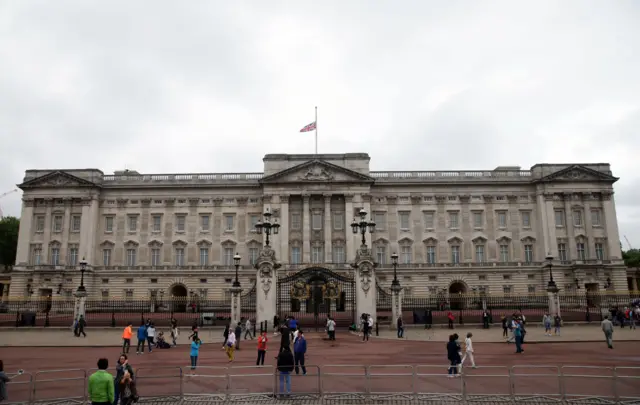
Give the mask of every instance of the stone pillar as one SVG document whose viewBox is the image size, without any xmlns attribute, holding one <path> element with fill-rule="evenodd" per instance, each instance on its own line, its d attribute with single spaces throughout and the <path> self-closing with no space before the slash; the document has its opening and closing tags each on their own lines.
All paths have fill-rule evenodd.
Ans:
<svg viewBox="0 0 640 405">
<path fill-rule="evenodd" d="M 392 295 L 392 321 L 390 326 L 394 330 L 397 326 L 397 320 L 402 317 L 402 288 L 400 284 L 395 285 L 393 283 L 391 287 Z"/>
<path fill-rule="evenodd" d="M 355 262 L 352 266 L 355 270 L 356 296 L 356 315 L 355 323 L 360 318 L 361 314 L 366 313 L 370 314 L 373 318 L 375 323 L 377 318 L 376 307 L 376 281 L 374 269 L 376 265 L 372 256 L 371 251 L 367 246 L 362 246 L 357 250 Z"/>
<path fill-rule="evenodd" d="M 60 258 L 59 260 L 60 264 L 70 265 L 68 252 L 69 238 L 71 227 L 71 198 L 66 197 L 63 198 L 64 208 L 63 222 L 62 235 L 60 240 L 61 244 L 60 249 Z M 78 256 L 76 266 L 82 258 Z"/>
<path fill-rule="evenodd" d="M 52 239 L 51 236 L 53 225 L 53 219 L 52 212 L 54 201 L 51 197 L 44 200 L 46 205 L 45 219 L 45 223 L 43 235 L 42 250 L 41 255 L 40 264 L 49 264 L 50 260 L 50 249 L 49 245 Z"/>
<path fill-rule="evenodd" d="M 85 316 L 86 309 L 86 303 L 87 291 L 76 291 L 74 294 L 75 300 L 74 315 L 73 319 L 76 320 L 81 316 Z"/>
<path fill-rule="evenodd" d="M 354 217 L 354 209 L 353 202 L 354 194 L 344 194 L 345 204 L 345 218 L 346 246 L 345 257 L 348 258 L 355 257 L 356 254 L 355 241 L 350 225 Z"/>
<path fill-rule="evenodd" d="M 30 247 L 30 243 L 32 232 L 32 223 L 34 215 L 33 211 L 34 201 L 33 199 L 23 199 L 22 211 L 21 214 L 19 228 L 19 233 L 17 247 L 15 264 L 18 266 L 25 266 L 29 264 Z"/>
<path fill-rule="evenodd" d="M 333 263 L 332 256 L 332 231 L 331 208 L 331 194 L 325 194 L 324 197 L 324 247 L 325 263 Z"/>
<path fill-rule="evenodd" d="M 231 324 L 236 325 L 240 323 L 241 319 L 241 292 L 244 290 L 239 286 L 237 287 L 231 287 L 230 292 L 231 290 L 231 308 L 230 312 L 231 318 Z"/>
<path fill-rule="evenodd" d="M 303 207 L 302 218 L 303 242 L 302 263 L 307 264 L 311 262 L 310 257 L 311 246 L 310 241 L 310 230 L 311 226 L 310 209 L 310 195 L 306 194 L 307 195 L 303 195 Z"/>
<path fill-rule="evenodd" d="M 268 328 L 272 325 L 273 319 L 277 312 L 277 270 L 280 266 L 276 259 L 275 250 L 266 245 L 261 251 L 255 266 L 257 270 L 256 285 L 257 290 L 256 295 L 256 322 L 259 324 L 265 321 L 267 322 Z"/>
<path fill-rule="evenodd" d="M 606 229 L 605 235 L 607 235 L 607 252 L 608 258 L 612 260 L 622 260 L 622 258 L 617 217 L 614 199 L 612 192 L 602 192 L 602 201 L 604 218 Z"/>
<path fill-rule="evenodd" d="M 280 241 L 279 240 L 280 249 L 280 256 L 283 261 L 287 263 L 291 262 L 290 261 L 289 252 L 289 227 L 290 229 L 289 220 L 289 195 L 279 195 L 280 207 L 280 217 L 279 221 L 281 226 L 279 235 Z"/>
<path fill-rule="evenodd" d="M 572 194 L 568 193 L 563 194 L 564 199 L 565 215 L 565 221 L 566 233 L 568 241 L 567 246 L 569 258 L 573 260 L 578 260 L 577 251 L 577 246 L 575 237 L 573 211 L 571 203 Z M 584 218 L 582 218 L 583 222 L 584 227 Z"/>
</svg>

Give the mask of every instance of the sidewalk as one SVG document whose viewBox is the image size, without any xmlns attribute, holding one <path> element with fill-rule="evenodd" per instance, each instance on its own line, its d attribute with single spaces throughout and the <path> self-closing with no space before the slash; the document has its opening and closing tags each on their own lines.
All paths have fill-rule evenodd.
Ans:
<svg viewBox="0 0 640 405">
<path fill-rule="evenodd" d="M 405 328 L 404 339 L 416 341 L 429 341 L 446 342 L 451 334 L 456 333 L 460 336 L 460 340 L 463 340 L 468 332 L 473 333 L 473 342 L 491 343 L 504 342 L 505 340 L 502 336 L 503 332 L 501 328 L 482 329 L 477 327 L 467 327 L 458 325 L 455 330 L 440 328 L 426 330 L 422 328 Z M 543 327 L 535 326 L 528 326 L 525 339 L 526 343 L 548 343 L 571 342 L 599 342 L 604 340 L 604 335 L 599 324 L 598 325 L 568 326 L 561 328 L 561 336 L 545 336 Z M 614 341 L 640 341 L 640 328 L 633 330 L 626 328 L 622 329 L 616 326 L 613 337 Z M 378 338 L 389 339 L 397 339 L 397 331 L 387 328 L 379 330 Z"/>
</svg>

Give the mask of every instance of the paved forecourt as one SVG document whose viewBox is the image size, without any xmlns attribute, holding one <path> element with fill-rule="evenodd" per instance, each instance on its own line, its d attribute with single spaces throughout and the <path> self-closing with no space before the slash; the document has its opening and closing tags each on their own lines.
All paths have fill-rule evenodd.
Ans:
<svg viewBox="0 0 640 405">
<path fill-rule="evenodd" d="M 426 341 L 372 338 L 371 342 L 363 343 L 357 335 L 340 333 L 336 342 L 326 341 L 322 335 L 308 333 L 307 376 L 293 376 L 292 389 L 294 393 L 316 395 L 322 391 L 325 396 L 341 396 L 365 392 L 394 394 L 397 398 L 415 392 L 441 394 L 441 400 L 457 397 L 462 390 L 462 380 L 446 378 L 447 366 L 445 340 L 441 338 Z M 559 366 L 565 366 L 564 373 L 575 377 L 564 377 L 564 389 L 569 393 L 612 397 L 612 366 L 637 366 L 640 360 L 640 346 L 635 342 L 617 342 L 614 350 L 609 350 L 603 342 L 574 342 L 525 345 L 525 354 L 515 355 L 513 345 L 502 343 L 485 343 L 477 339 L 474 344 L 478 369 L 465 368 L 466 395 L 508 395 L 512 390 L 509 374 L 510 367 L 517 366 L 513 371 L 513 388 L 519 393 L 557 397 L 560 391 Z M 256 342 L 242 340 L 234 363 L 228 363 L 217 336 L 210 338 L 204 332 L 205 343 L 201 350 L 198 369 L 193 376 L 180 378 L 181 372 L 189 374 L 189 348 L 185 345 L 138 355 L 130 351 L 130 360 L 137 373 L 141 397 L 178 396 L 181 392 L 192 398 L 222 397 L 229 392 L 239 397 L 262 393 L 265 397 L 273 392 L 275 357 L 280 338 L 271 334 L 265 367 L 255 368 Z M 120 353 L 120 347 L 15 347 L 1 349 L 6 372 L 11 373 L 22 367 L 27 373 L 15 379 L 8 387 L 11 401 L 25 400 L 29 395 L 28 378 L 33 377 L 36 381 L 32 399 L 40 401 L 72 397 L 82 398 L 85 390 L 84 377 L 95 369 L 98 357 L 108 357 L 112 367 Z M 639 380 L 630 378 L 619 381 L 619 392 L 637 393 Z M 640 369 L 624 369 L 625 375 L 640 377 Z M 51 332 L 42 331 L 41 338 L 55 340 Z M 39 370 L 55 370 L 76 369 L 72 371 L 35 373 Z M 366 375 L 364 366 L 371 366 Z M 322 371 L 322 386 L 318 373 Z M 65 339 L 76 340 L 72 335 Z M 500 333 L 496 329 L 487 332 Z"/>
</svg>

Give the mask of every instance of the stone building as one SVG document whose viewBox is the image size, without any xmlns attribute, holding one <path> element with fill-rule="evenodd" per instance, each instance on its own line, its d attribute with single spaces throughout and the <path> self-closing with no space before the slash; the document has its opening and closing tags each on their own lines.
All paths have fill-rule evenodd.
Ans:
<svg viewBox="0 0 640 405">
<path fill-rule="evenodd" d="M 263 173 L 149 174 L 127 171 L 105 174 L 98 169 L 28 170 L 20 187 L 24 192 L 18 251 L 10 287 L 3 290 L 12 297 L 71 295 L 80 283 L 79 261 L 84 257 L 89 264 L 84 282 L 91 298 L 143 299 L 194 294 L 211 299 L 227 299 L 234 275 L 233 255 L 241 254 L 240 280 L 244 287 L 255 283 L 256 271 L 252 265 L 257 259 L 265 236 L 257 234 L 254 226 L 268 209 L 281 225 L 279 234 L 270 238 L 281 266 L 278 275 L 289 274 L 312 264 L 346 276 L 354 272 L 350 267 L 361 239 L 351 232 L 350 222 L 362 208 L 376 224 L 375 232 L 366 236 L 377 264 L 376 275 L 380 287 L 388 287 L 393 277 L 390 255 L 396 251 L 399 256 L 398 276 L 408 297 L 418 297 L 445 291 L 451 293 L 481 291 L 491 294 L 532 294 L 544 291 L 549 277 L 542 265 L 549 252 L 554 258 L 553 276 L 561 290 L 627 290 L 631 284 L 622 262 L 612 185 L 618 179 L 612 175 L 609 164 L 537 164 L 527 171 L 514 166 L 475 171 L 371 171 L 368 153 L 302 155 L 266 154 Z"/>
</svg>

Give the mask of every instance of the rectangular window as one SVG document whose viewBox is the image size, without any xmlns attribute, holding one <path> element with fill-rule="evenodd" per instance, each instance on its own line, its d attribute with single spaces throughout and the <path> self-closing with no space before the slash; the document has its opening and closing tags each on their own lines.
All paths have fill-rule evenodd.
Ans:
<svg viewBox="0 0 640 405">
<path fill-rule="evenodd" d="M 412 250 L 410 246 L 401 246 L 400 249 L 400 263 L 405 264 L 410 264 L 412 261 Z"/>
<path fill-rule="evenodd" d="M 312 229 L 315 230 L 321 230 L 322 228 L 322 214 L 318 213 L 313 213 L 312 216 Z"/>
<path fill-rule="evenodd" d="M 528 288 L 528 294 L 531 295 L 535 295 L 536 291 L 536 287 L 531 285 L 529 285 Z"/>
<path fill-rule="evenodd" d="M 333 217 L 333 224 L 334 230 L 335 230 L 339 231 L 344 229 L 344 213 L 342 212 L 334 212 Z"/>
<path fill-rule="evenodd" d="M 504 211 L 498 211 L 497 213 L 497 217 L 498 227 L 501 228 L 506 228 L 507 226 L 507 213 Z"/>
<path fill-rule="evenodd" d="M 201 230 L 204 231 L 206 231 L 205 232 L 210 230 L 210 216 L 208 215 L 202 215 L 200 216 Z"/>
<path fill-rule="evenodd" d="M 524 246 L 524 258 L 526 263 L 531 263 L 534 261 L 533 252 L 533 245 L 528 244 Z"/>
<path fill-rule="evenodd" d="M 300 247 L 292 247 L 291 250 L 291 264 L 292 264 L 296 265 L 301 263 L 301 251 Z"/>
<path fill-rule="evenodd" d="M 449 228 L 452 229 L 457 229 L 459 228 L 458 217 L 458 213 L 452 212 L 450 213 L 449 214 Z"/>
<path fill-rule="evenodd" d="M 182 215 L 178 215 L 176 218 L 176 231 L 181 232 L 185 232 L 186 224 L 186 216 Z"/>
<path fill-rule="evenodd" d="M 208 266 L 209 264 L 209 248 L 207 247 L 202 247 L 200 248 L 199 257 L 199 262 L 201 266 Z"/>
<path fill-rule="evenodd" d="M 127 252 L 127 266 L 136 266 L 137 258 L 137 252 L 135 248 L 128 248 L 126 254 Z"/>
<path fill-rule="evenodd" d="M 386 247 L 384 246 L 377 246 L 376 249 L 376 261 L 381 265 L 386 264 Z"/>
<path fill-rule="evenodd" d="M 512 292 L 512 286 L 503 286 L 503 293 L 506 295 L 510 295 Z"/>
<path fill-rule="evenodd" d="M 176 248 L 175 251 L 175 265 L 178 266 L 184 266 L 185 262 L 185 252 L 184 248 Z"/>
<path fill-rule="evenodd" d="M 53 217 L 53 231 L 56 232 L 62 232 L 62 228 L 63 218 L 62 216 L 57 215 Z"/>
<path fill-rule="evenodd" d="M 255 265 L 257 262 L 259 254 L 259 249 L 254 247 L 255 248 L 249 248 L 249 262 L 251 265 Z"/>
<path fill-rule="evenodd" d="M 102 289 L 101 294 L 102 301 L 108 301 L 109 299 L 109 291 L 107 290 L 103 290 Z"/>
<path fill-rule="evenodd" d="M 425 211 L 424 216 L 425 229 L 434 229 L 435 227 L 435 217 L 433 212 L 426 212 Z"/>
<path fill-rule="evenodd" d="M 51 259 L 50 261 L 51 265 L 58 266 L 60 263 L 60 250 L 58 247 L 54 247 L 52 248 L 51 249 Z"/>
<path fill-rule="evenodd" d="M 605 260 L 605 254 L 604 245 L 601 243 L 596 243 L 595 246 L 595 251 L 597 260 Z"/>
<path fill-rule="evenodd" d="M 232 266 L 233 264 L 234 251 L 233 248 L 224 248 L 223 255 L 223 264 L 226 266 Z"/>
<path fill-rule="evenodd" d="M 400 229 L 406 231 L 410 229 L 410 213 L 408 212 L 400 212 L 399 215 Z"/>
<path fill-rule="evenodd" d="M 558 227 L 564 227 L 565 225 L 565 217 L 564 210 L 555 210 L 555 226 Z"/>
<path fill-rule="evenodd" d="M 317 246 L 313 246 L 315 247 L 312 247 L 312 258 L 311 256 L 312 263 L 321 263 L 325 260 L 323 260 L 322 247 Z"/>
<path fill-rule="evenodd" d="M 133 215 L 129 215 L 131 216 L 128 216 L 128 221 L 129 227 L 128 225 L 129 232 L 136 232 L 137 230 L 137 216 Z"/>
<path fill-rule="evenodd" d="M 114 218 L 113 216 L 109 216 L 105 217 L 105 232 L 113 232 Z"/>
<path fill-rule="evenodd" d="M 577 252 L 577 259 L 582 261 L 586 260 L 586 253 L 585 244 L 583 243 L 578 243 L 576 244 Z"/>
<path fill-rule="evenodd" d="M 72 266 L 76 266 L 78 262 L 78 249 L 77 245 L 72 245 L 74 246 L 69 247 L 68 256 L 68 265 Z"/>
<path fill-rule="evenodd" d="M 592 209 L 591 212 L 591 218 L 592 226 L 597 226 L 595 227 L 601 226 L 601 213 L 600 209 Z"/>
<path fill-rule="evenodd" d="M 133 301 L 134 295 L 132 290 L 127 290 L 125 293 L 125 297 L 126 301 Z"/>
<path fill-rule="evenodd" d="M 232 215 L 225 215 L 225 231 L 233 231 L 234 229 L 234 216 Z"/>
<path fill-rule="evenodd" d="M 483 226 L 483 213 L 481 212 L 473 212 L 473 224 L 474 228 L 482 228 Z"/>
<path fill-rule="evenodd" d="M 436 262 L 436 250 L 434 246 L 427 246 L 426 249 L 426 260 L 428 264 L 435 264 Z"/>
<path fill-rule="evenodd" d="M 162 218 L 162 216 L 160 215 L 154 215 L 152 218 L 152 232 L 161 232 Z"/>
<path fill-rule="evenodd" d="M 291 214 L 291 229 L 294 230 L 300 230 L 301 228 L 301 214 L 299 213 L 294 213 L 296 212 L 292 213 Z"/>
<path fill-rule="evenodd" d="M 44 231 L 45 223 L 45 217 L 43 216 L 36 216 L 36 232 L 42 232 Z"/>
<path fill-rule="evenodd" d="M 475 248 L 476 262 L 479 263 L 484 263 L 485 261 L 485 252 L 484 245 L 476 245 Z"/>
<path fill-rule="evenodd" d="M 522 227 L 525 228 L 530 228 L 531 226 L 531 213 L 527 211 L 523 211 L 522 213 L 521 211 L 521 219 Z"/>
<path fill-rule="evenodd" d="M 557 245 L 558 249 L 558 257 L 561 262 L 565 262 L 569 260 L 568 257 L 567 253 L 566 244 L 564 243 L 560 243 Z"/>
<path fill-rule="evenodd" d="M 103 266 L 110 266 L 111 264 L 111 249 L 103 249 Z"/>
<path fill-rule="evenodd" d="M 71 231 L 74 232 L 80 232 L 81 224 L 81 216 L 77 215 L 73 215 L 71 219 Z"/>
<path fill-rule="evenodd" d="M 35 247 L 37 248 L 33 248 L 32 253 L 32 264 L 37 266 L 41 264 L 42 253 L 42 249 L 39 247 Z"/>
<path fill-rule="evenodd" d="M 454 264 L 459 264 L 460 262 L 460 247 L 458 246 L 451 246 L 451 262 Z"/>
<path fill-rule="evenodd" d="M 376 228 L 379 230 L 383 230 L 386 229 L 385 213 L 381 212 L 376 212 L 373 217 L 376 224 Z"/>
<path fill-rule="evenodd" d="M 510 261 L 509 245 L 505 244 L 501 244 L 499 247 L 500 255 L 500 261 L 504 263 L 506 263 Z"/>
<path fill-rule="evenodd" d="M 256 224 L 259 222 L 260 216 L 255 214 L 249 216 L 249 224 L 250 228 L 249 231 L 255 231 L 256 229 Z"/>
<path fill-rule="evenodd" d="M 334 246 L 333 251 L 333 259 L 334 263 L 338 264 L 342 264 L 346 262 L 345 257 L 345 251 L 343 246 Z"/>
<path fill-rule="evenodd" d="M 161 260 L 160 255 L 161 253 L 160 248 L 153 248 L 151 252 L 151 265 L 153 266 L 157 266 L 161 265 Z"/>
<path fill-rule="evenodd" d="M 582 216 L 582 212 L 579 210 L 574 210 L 573 213 L 573 219 L 574 225 L 575 227 L 579 227 L 583 226 Z"/>
</svg>

